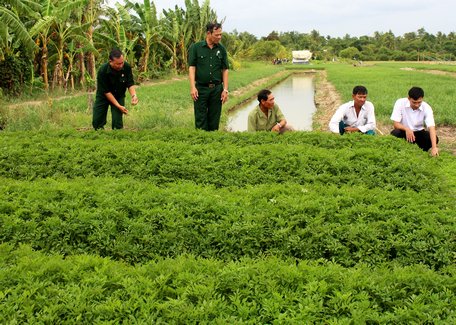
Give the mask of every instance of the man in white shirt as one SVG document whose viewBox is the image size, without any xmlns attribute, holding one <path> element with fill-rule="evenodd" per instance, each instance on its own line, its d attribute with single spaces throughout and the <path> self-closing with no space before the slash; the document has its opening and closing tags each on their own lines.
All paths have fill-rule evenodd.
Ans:
<svg viewBox="0 0 456 325">
<path fill-rule="evenodd" d="M 364 134 L 375 135 L 376 121 L 375 117 L 374 106 L 371 102 L 367 101 L 367 96 L 368 92 L 365 86 L 354 86 L 352 93 L 353 100 L 341 105 L 335 112 L 330 121 L 329 126 L 330 131 L 334 133 L 344 134 L 346 132 L 351 133 L 356 132 L 360 132 Z"/>
<path fill-rule="evenodd" d="M 394 106 L 391 118 L 394 122 L 394 128 L 391 134 L 399 138 L 403 138 L 411 143 L 415 143 L 424 151 L 429 151 L 431 148 L 431 156 L 438 156 L 439 150 L 437 146 L 438 140 L 436 133 L 433 111 L 430 105 L 423 101 L 424 91 L 421 87 L 412 87 L 408 93 L 408 98 L 402 98 L 397 100 Z M 424 125 L 429 129 L 426 131 Z"/>
</svg>

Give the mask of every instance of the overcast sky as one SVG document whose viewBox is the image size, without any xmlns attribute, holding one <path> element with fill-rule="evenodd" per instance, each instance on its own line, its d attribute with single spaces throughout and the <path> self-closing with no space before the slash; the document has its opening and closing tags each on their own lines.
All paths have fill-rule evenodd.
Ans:
<svg viewBox="0 0 456 325">
<path fill-rule="evenodd" d="M 266 36 L 272 31 L 282 32 L 295 31 L 302 33 L 308 33 L 315 28 L 322 36 L 342 37 L 348 34 L 352 36 L 372 36 L 375 31 L 386 32 L 390 30 L 397 36 L 423 28 L 432 35 L 440 31 L 446 34 L 450 32 L 456 32 L 455 14 L 456 10 L 456 0 L 350 0 L 278 0 L 274 1 L 254 0 L 210 0 L 211 7 L 216 11 L 219 19 L 226 17 L 223 30 L 230 33 L 235 29 L 239 32 L 246 31 L 258 37 Z M 162 9 L 172 8 L 176 5 L 185 8 L 185 0 L 153 0 L 160 14 Z M 203 0 L 198 0 L 201 5 Z"/>
</svg>

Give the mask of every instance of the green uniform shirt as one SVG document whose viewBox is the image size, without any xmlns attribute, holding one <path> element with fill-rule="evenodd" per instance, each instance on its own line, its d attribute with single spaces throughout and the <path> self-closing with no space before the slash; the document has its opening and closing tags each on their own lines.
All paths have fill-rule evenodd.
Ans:
<svg viewBox="0 0 456 325">
<path fill-rule="evenodd" d="M 260 105 L 256 106 L 249 114 L 248 121 L 248 132 L 257 131 L 269 131 L 279 122 L 285 118 L 278 105 L 274 103 L 274 107 L 270 110 L 268 110 L 268 117 L 261 111 Z"/>
<path fill-rule="evenodd" d="M 222 71 L 229 68 L 227 52 L 225 48 L 220 44 L 215 44 L 212 49 L 209 48 L 206 41 L 202 41 L 193 44 L 189 51 L 189 66 L 193 66 L 196 67 L 196 74 L 195 79 L 196 83 L 204 84 L 211 83 L 222 83 Z"/>
<path fill-rule="evenodd" d="M 105 63 L 99 68 L 97 76 L 97 90 L 96 95 L 97 99 L 107 100 L 105 93 L 111 92 L 116 99 L 125 97 L 125 93 L 128 88 L 134 85 L 132 70 L 130 65 L 125 61 L 123 68 L 119 71 L 112 69 L 109 63 Z"/>
</svg>

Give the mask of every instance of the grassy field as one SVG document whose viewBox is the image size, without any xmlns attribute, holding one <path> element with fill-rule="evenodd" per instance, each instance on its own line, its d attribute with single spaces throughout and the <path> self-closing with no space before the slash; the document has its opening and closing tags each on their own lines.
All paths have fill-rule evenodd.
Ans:
<svg viewBox="0 0 456 325">
<path fill-rule="evenodd" d="M 231 96 L 224 108 L 222 124 L 226 122 L 228 111 L 240 103 L 256 95 L 257 91 L 263 87 L 269 87 L 282 80 L 292 73 L 309 69 L 326 70 L 330 81 L 341 95 L 344 101 L 351 99 L 351 91 L 354 85 L 361 84 L 369 89 L 369 100 L 375 104 L 377 119 L 382 123 L 391 124 L 389 119 L 395 100 L 407 96 L 408 89 L 413 86 L 421 86 L 425 91 L 425 100 L 433 107 L 437 125 L 456 126 L 456 91 L 453 86 L 456 76 L 450 74 L 444 75 L 425 73 L 425 71 L 434 70 L 449 72 L 455 71 L 456 65 L 414 63 L 370 63 L 358 66 L 347 64 L 319 64 L 308 66 L 277 66 L 260 63 L 247 62 L 237 71 L 230 71 L 230 86 Z M 130 129 L 141 130 L 145 129 L 154 130 L 173 128 L 193 128 L 193 107 L 189 94 L 188 81 L 184 75 L 179 78 L 166 80 L 160 83 L 140 85 L 137 92 L 141 101 L 137 107 L 130 107 L 130 114 L 125 117 L 125 128 Z M 60 129 L 64 128 L 91 129 L 91 108 L 88 104 L 88 95 L 84 93 L 64 96 L 33 101 L 15 102 L 11 109 L 6 102 L 0 111 L 1 119 L 6 129 L 12 131 L 27 130 Z"/>
<path fill-rule="evenodd" d="M 451 324 L 456 322 L 456 160 L 454 155 L 444 150 L 434 159 L 416 147 L 389 136 L 368 137 L 356 134 L 341 137 L 328 132 L 258 133 L 201 132 L 193 129 L 192 105 L 186 80 L 178 79 L 139 87 L 138 92 L 141 102 L 126 118 L 126 131 L 91 131 L 86 95 L 49 101 L 43 104 L 29 103 L 8 108 L 6 130 L 0 133 L 0 323 L 99 324 L 176 324 L 199 323 L 234 324 L 391 324 L 432 323 Z M 386 63 L 367 67 L 338 64 L 316 65 L 327 70 L 329 78 L 347 100 L 353 84 L 365 83 L 378 109 L 379 118 L 387 120 L 394 96 L 401 97 L 415 79 L 426 90 L 436 83 L 449 90 L 447 76 L 428 75 L 418 71 L 400 69 L 401 65 Z M 269 87 L 295 71 L 286 67 L 249 63 L 241 70 L 231 72 L 230 93 L 235 94 L 224 108 L 224 113 L 264 87 Z M 428 91 L 429 101 L 441 113 L 437 94 Z M 455 111 L 449 106 L 448 115 Z"/>
<path fill-rule="evenodd" d="M 193 105 L 190 95 L 189 85 L 186 76 L 159 82 L 140 85 L 136 91 L 140 100 L 138 105 L 131 108 L 127 97 L 127 107 L 130 111 L 129 115 L 125 117 L 125 129 L 141 129 L 156 130 L 172 128 L 187 128 L 192 129 L 194 124 L 193 115 Z M 88 95 L 84 93 L 67 96 L 63 96 L 36 101 L 25 100 L 21 103 L 15 102 L 11 108 L 3 108 L 0 112 L 6 129 L 11 131 L 30 130 L 80 129 L 91 129 L 91 108 L 88 104 Z M 230 91 L 233 92 L 265 78 L 263 83 L 258 84 L 253 89 L 235 97 L 230 98 L 224 108 L 225 112 L 232 107 L 255 94 L 261 86 L 265 87 L 284 78 L 292 72 L 285 73 L 271 80 L 271 76 L 281 72 L 285 69 L 280 66 L 266 65 L 262 63 L 245 62 L 239 71 L 230 71 Z M 110 128 L 110 114 L 108 114 L 108 121 L 107 128 Z"/>
<path fill-rule="evenodd" d="M 371 65 L 359 66 L 355 66 L 344 64 L 331 64 L 325 66 L 328 72 L 328 80 L 333 83 L 342 96 L 347 101 L 351 99 L 351 90 L 355 84 L 365 85 L 368 89 L 369 93 L 369 100 L 373 102 L 375 106 L 377 119 L 384 123 L 390 123 L 390 117 L 395 102 L 398 98 L 407 97 L 408 90 L 413 86 L 418 86 L 423 88 L 425 92 L 425 100 L 433 107 L 435 118 L 437 125 L 456 125 L 456 89 L 452 86 L 456 80 L 456 76 L 452 75 L 440 75 L 423 73 L 424 68 L 432 67 L 433 71 L 445 68 L 454 69 L 456 66 L 428 65 L 412 65 L 408 63 L 381 63 Z M 414 70 L 407 69 L 413 66 Z"/>
</svg>

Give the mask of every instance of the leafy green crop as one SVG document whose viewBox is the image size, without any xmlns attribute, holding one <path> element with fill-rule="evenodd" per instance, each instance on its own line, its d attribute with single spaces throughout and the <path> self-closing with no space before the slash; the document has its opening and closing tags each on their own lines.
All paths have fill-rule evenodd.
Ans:
<svg viewBox="0 0 456 325">
<path fill-rule="evenodd" d="M 176 129 L 158 132 L 82 132 L 70 131 L 1 133 L 0 138 L 0 323 L 315 323 L 373 323 L 454 322 L 456 227 L 456 165 L 454 157 L 444 152 L 436 159 L 417 148 L 393 137 L 337 136 L 331 134 L 294 132 L 289 134 L 201 132 Z"/>
<path fill-rule="evenodd" d="M 320 261 L 295 263 L 291 260 L 283 260 L 273 257 L 258 259 L 243 258 L 239 261 L 229 262 L 191 256 L 180 256 L 174 259 L 162 259 L 141 265 L 132 266 L 89 255 L 82 255 L 65 258 L 37 253 L 24 246 L 15 251 L 6 245 L 0 245 L 0 260 L 3 266 L 0 270 L 0 322 L 5 323 L 66 323 L 70 324 L 115 323 L 326 323 L 390 323 L 399 324 L 422 323 L 453 323 L 456 319 L 454 306 L 456 302 L 454 277 L 456 270 L 453 265 L 438 273 L 420 265 L 402 267 L 383 265 L 372 268 L 362 264 L 348 269 L 331 262 Z"/>
</svg>

